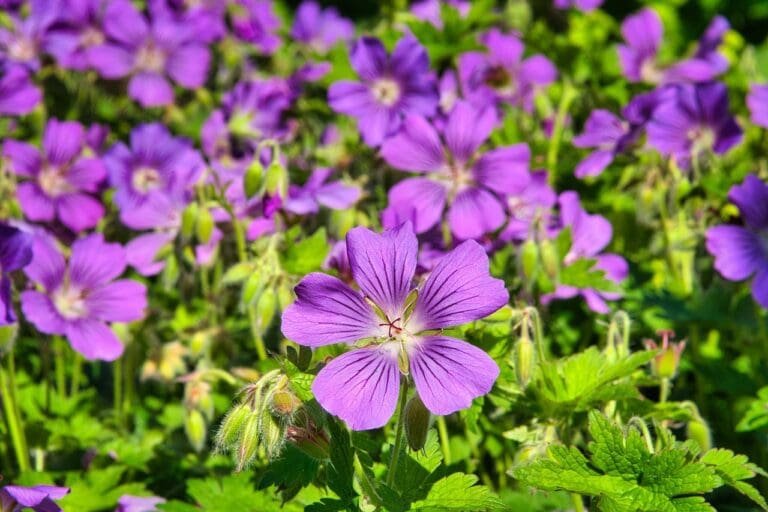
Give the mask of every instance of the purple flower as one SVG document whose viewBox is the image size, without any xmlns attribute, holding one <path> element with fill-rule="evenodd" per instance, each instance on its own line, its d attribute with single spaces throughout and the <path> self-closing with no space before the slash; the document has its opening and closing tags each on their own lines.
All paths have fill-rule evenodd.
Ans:
<svg viewBox="0 0 768 512">
<path fill-rule="evenodd" d="M 56 20 L 61 8 L 60 2 L 56 0 L 30 0 L 30 14 L 24 19 L 13 13 L 9 13 L 10 23 L 10 28 L 0 27 L 0 64 L 12 64 L 24 66 L 31 70 L 37 70 L 40 65 L 40 58 L 43 53 L 48 29 Z"/>
<path fill-rule="evenodd" d="M 579 178 L 590 176 L 596 176 L 602 173 L 605 169 L 614 159 L 617 153 L 621 152 L 631 134 L 629 124 L 608 110 L 597 109 L 592 112 L 586 122 L 582 133 L 573 138 L 573 145 L 580 148 L 597 148 L 589 156 L 578 164 L 574 173 Z"/>
<path fill-rule="evenodd" d="M 409 223 L 379 235 L 364 228 L 354 228 L 348 233 L 346 241 L 352 274 L 361 291 L 355 290 L 337 278 L 321 273 L 308 274 L 296 287 L 297 301 L 283 312 L 282 331 L 286 337 L 302 345 L 315 347 L 336 343 L 354 343 L 363 339 L 370 339 L 368 346 L 351 350 L 330 362 L 319 372 L 312 386 L 316 399 L 329 412 L 340 417 L 355 431 L 383 427 L 395 410 L 401 376 L 410 376 L 423 403 L 434 414 L 445 415 L 470 406 L 473 399 L 489 392 L 499 372 L 497 364 L 480 349 L 463 341 L 433 332 L 479 319 L 492 313 L 507 303 L 508 295 L 503 282 L 490 276 L 485 251 L 475 241 L 466 241 L 442 258 L 419 288 L 414 288 L 412 284 L 417 262 L 417 240 Z"/>
<path fill-rule="evenodd" d="M 85 133 L 83 126 L 76 122 L 51 119 L 46 126 L 43 136 L 42 151 L 27 143 L 9 139 L 3 143 L 3 153 L 10 160 L 12 173 L 27 179 L 18 185 L 17 196 L 26 217 L 34 222 L 50 222 L 57 218 L 72 231 L 77 232 L 94 227 L 104 215 L 104 209 L 100 202 L 90 194 L 97 192 L 105 174 L 105 169 L 101 159 L 84 155 Z"/>
<path fill-rule="evenodd" d="M 42 96 L 40 89 L 33 84 L 26 69 L 21 66 L 15 65 L 6 65 L 0 64 L 0 115 L 9 115 L 16 116 L 28 114 L 40 103 Z"/>
<path fill-rule="evenodd" d="M 382 221 L 386 227 L 393 227 L 407 221 L 413 222 L 416 233 L 424 233 L 441 222 L 445 205 L 449 204 L 447 219 L 452 232 L 459 239 L 476 239 L 501 227 L 506 219 L 503 202 L 506 195 L 516 193 L 527 184 L 530 153 L 528 146 L 524 144 L 502 147 L 481 153 L 477 150 L 487 138 L 497 122 L 494 108 L 478 109 L 465 102 L 458 102 L 448 117 L 445 127 L 443 141 L 433 126 L 421 116 L 407 116 L 400 133 L 385 142 L 380 153 L 388 164 L 399 170 L 427 173 L 427 177 L 407 178 L 389 190 L 389 205 L 382 213 Z"/>
<path fill-rule="evenodd" d="M 92 50 L 105 42 L 106 37 L 102 28 L 103 22 L 104 0 L 64 0 L 64 5 L 59 20 L 50 30 L 46 39 L 46 50 L 55 57 L 59 65 L 68 69 L 84 70 L 91 67 L 91 60 L 90 55 Z"/>
<path fill-rule="evenodd" d="M 712 227 L 706 231 L 706 247 L 715 259 L 715 268 L 726 279 L 733 281 L 742 281 L 752 277 L 752 296 L 763 308 L 768 308 L 768 185 L 753 175 L 748 175 L 742 184 L 732 187 L 729 193 L 729 198 L 738 208 L 744 222 L 744 226 L 724 225 Z"/>
<path fill-rule="evenodd" d="M 225 15 L 226 2 L 219 0 L 202 0 L 193 2 L 182 0 L 150 0 L 148 5 L 150 13 L 153 19 L 162 18 L 167 18 L 180 25 L 189 27 L 196 40 L 205 43 L 211 43 L 219 40 L 226 34 Z"/>
<path fill-rule="evenodd" d="M 297 40 L 308 45 L 319 53 L 327 53 L 338 41 L 350 41 L 354 35 L 354 24 L 349 20 L 340 16 L 337 10 L 331 7 L 322 10 L 318 3 L 312 0 L 306 0 L 301 3 L 297 11 L 291 32 L 291 36 Z"/>
<path fill-rule="evenodd" d="M 628 276 L 628 265 L 624 258 L 616 254 L 600 252 L 609 244 L 612 237 L 612 227 L 609 221 L 600 215 L 589 214 L 582 207 L 577 193 L 569 191 L 561 194 L 558 201 L 560 208 L 560 220 L 562 228 L 569 227 L 571 231 L 572 245 L 564 260 L 565 265 L 569 265 L 580 259 L 586 258 L 595 260 L 594 269 L 604 271 L 606 279 L 618 284 Z M 621 293 L 600 291 L 592 289 L 582 289 L 566 285 L 558 284 L 553 293 L 542 296 L 542 301 L 545 305 L 553 300 L 569 299 L 580 295 L 585 299 L 589 308 L 597 313 L 606 313 L 610 311 L 605 300 L 616 300 L 621 297 Z"/>
<path fill-rule="evenodd" d="M 130 148 L 121 142 L 112 147 L 105 156 L 105 163 L 109 173 L 110 183 L 116 190 L 114 200 L 120 210 L 120 219 L 125 225 L 134 229 L 147 229 L 175 225 L 180 210 L 191 200 L 192 188 L 202 174 L 204 163 L 200 155 L 188 141 L 173 137 L 164 125 L 157 123 L 139 125 L 131 132 Z"/>
<path fill-rule="evenodd" d="M 523 107 L 530 111 L 533 105 L 533 99 L 537 90 L 554 82 L 557 77 L 557 71 L 553 63 L 542 55 L 533 55 L 523 60 L 524 44 L 517 36 L 503 33 L 497 29 L 493 29 L 481 37 L 481 41 L 487 49 L 488 53 L 470 52 L 460 55 L 458 67 L 460 81 L 465 98 L 479 106 L 500 102 Z"/>
<path fill-rule="evenodd" d="M 329 168 L 318 168 L 312 173 L 304 186 L 291 185 L 284 206 L 285 210 L 300 215 L 316 213 L 321 205 L 332 209 L 341 210 L 351 207 L 359 199 L 361 192 L 357 186 L 347 185 L 340 181 L 327 182 L 334 170 Z"/>
<path fill-rule="evenodd" d="M 115 279 L 123 273 L 126 267 L 126 256 L 123 247 L 118 244 L 106 243 L 99 232 L 76 241 L 72 246 L 71 256 L 66 260 L 50 237 L 43 235 L 35 236 L 32 261 L 24 270 L 27 277 L 41 287 L 40 291 L 34 290 L 24 291 L 21 296 L 22 310 L 27 320 L 43 333 L 66 336 L 73 348 L 89 360 L 114 360 L 122 354 L 124 346 L 108 326 L 108 322 L 131 322 L 143 318 L 147 302 L 145 285 L 129 279 Z"/>
<path fill-rule="evenodd" d="M 548 175 L 546 171 L 541 170 L 530 173 L 530 178 L 518 193 L 508 195 L 506 203 L 509 220 L 507 224 L 500 234 L 498 239 L 508 242 L 521 242 L 539 234 L 546 238 L 552 235 L 549 231 L 552 221 L 552 211 L 557 201 L 557 195 L 548 182 Z"/>
<path fill-rule="evenodd" d="M 357 117 L 358 127 L 366 144 L 373 146 L 379 146 L 386 137 L 397 131 L 405 115 L 414 114 L 429 117 L 435 113 L 438 100 L 434 75 L 430 72 L 427 52 L 412 35 L 406 35 L 398 43 L 389 57 L 381 41 L 371 37 L 363 37 L 353 45 L 350 56 L 351 62 L 361 81 L 340 81 L 331 85 L 328 95 L 330 105 L 335 111 Z"/>
<path fill-rule="evenodd" d="M 32 236 L 25 232 L 4 223 L 0 222 L 0 326 L 16 323 L 16 316 L 11 301 L 11 273 L 24 267 L 32 260 Z"/>
<path fill-rule="evenodd" d="M 156 506 L 167 501 L 164 499 L 156 496 L 144 497 L 124 495 L 118 500 L 118 506 L 114 512 L 156 512 L 157 510 Z"/>
<path fill-rule="evenodd" d="M 457 9 L 459 13 L 462 17 L 467 15 L 470 9 L 470 2 L 466 0 L 422 0 L 412 5 L 410 11 L 416 18 L 427 21 L 438 28 L 442 28 L 443 24 L 442 20 L 441 11 L 443 5 L 449 5 Z"/>
<path fill-rule="evenodd" d="M 89 55 L 91 63 L 104 78 L 115 79 L 130 76 L 127 94 L 145 107 L 163 106 L 173 102 L 174 94 L 173 89 L 167 78 L 186 88 L 197 88 L 203 85 L 209 68 L 210 54 L 208 48 L 197 40 L 191 26 L 179 25 L 167 18 L 154 19 L 151 24 L 128 0 L 111 0 L 104 14 L 104 32 L 108 38 L 107 42 L 91 49 Z"/>
<path fill-rule="evenodd" d="M 768 85 L 764 85 L 752 84 L 746 101 L 750 111 L 752 122 L 757 125 L 768 128 Z"/>
<path fill-rule="evenodd" d="M 604 0 L 554 0 L 554 6 L 559 9 L 563 9 L 574 8 L 581 10 L 585 12 L 589 12 L 598 8 L 602 5 Z"/>
<path fill-rule="evenodd" d="M 10 512 L 18 512 L 30 508 L 36 512 L 61 512 L 61 508 L 54 501 L 62 498 L 70 492 L 69 488 L 46 485 L 38 485 L 29 487 L 12 485 L 8 485 L 0 489 L 0 510 Z"/>
<path fill-rule="evenodd" d="M 274 13 L 271 0 L 235 0 L 234 4 L 235 8 L 231 15 L 232 28 L 234 35 L 244 41 L 251 43 L 264 54 L 272 54 L 280 44 L 280 38 L 275 34 L 280 27 L 280 21 Z"/>
<path fill-rule="evenodd" d="M 671 95 L 656 108 L 647 127 L 648 143 L 663 154 L 674 157 L 682 168 L 688 168 L 692 159 L 697 158 L 704 150 L 711 150 L 717 154 L 723 154 L 742 140 L 743 132 L 730 112 L 726 86 L 720 83 L 712 82 L 700 84 L 682 84 L 675 86 L 675 94 Z"/>
</svg>

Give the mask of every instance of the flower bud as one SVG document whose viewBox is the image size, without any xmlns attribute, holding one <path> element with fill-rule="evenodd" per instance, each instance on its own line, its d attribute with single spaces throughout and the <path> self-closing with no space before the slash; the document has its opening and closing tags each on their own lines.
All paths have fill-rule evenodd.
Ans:
<svg viewBox="0 0 768 512">
<path fill-rule="evenodd" d="M 324 460 L 330 458 L 330 441 L 326 433 L 310 421 L 306 427 L 294 425 L 290 426 L 286 429 L 286 439 L 309 456 L 319 460 Z"/>
<path fill-rule="evenodd" d="M 257 156 L 248 167 L 244 177 L 244 190 L 247 198 L 249 199 L 258 194 L 261 190 L 264 180 L 264 168 Z"/>
<path fill-rule="evenodd" d="M 193 201 L 182 211 L 181 233 L 186 238 L 190 238 L 194 232 L 198 214 L 199 205 Z"/>
<path fill-rule="evenodd" d="M 271 195 L 277 195 L 282 198 L 287 197 L 288 179 L 287 170 L 278 159 L 274 159 L 267 168 L 265 176 L 265 191 Z"/>
<path fill-rule="evenodd" d="M 522 269 L 523 275 L 529 279 L 534 277 L 538 264 L 538 248 L 536 242 L 532 240 L 527 240 L 522 246 L 520 250 L 520 262 Z"/>
<path fill-rule="evenodd" d="M 261 425 L 261 432 L 262 442 L 268 458 L 273 459 L 279 455 L 284 445 L 286 436 L 286 430 L 282 423 L 276 420 L 267 408 L 262 412 Z"/>
<path fill-rule="evenodd" d="M 236 443 L 236 456 L 237 462 L 236 471 L 241 471 L 250 465 L 258 452 L 260 444 L 261 433 L 260 418 L 258 412 L 254 411 L 249 413 L 246 420 L 243 425 L 241 433 Z"/>
<path fill-rule="evenodd" d="M 284 311 L 294 300 L 292 288 L 285 280 L 281 280 L 276 288 L 278 301 L 278 304 L 280 311 Z"/>
<path fill-rule="evenodd" d="M 686 429 L 686 437 L 696 442 L 700 448 L 702 452 L 705 452 L 712 448 L 712 440 L 710 428 L 705 420 L 700 417 L 698 417 L 688 422 Z"/>
<path fill-rule="evenodd" d="M 217 451 L 222 451 L 234 447 L 240 437 L 246 422 L 252 414 L 251 408 L 244 404 L 240 404 L 227 413 L 222 422 L 216 435 L 215 442 Z"/>
<path fill-rule="evenodd" d="M 185 433 L 190 444 L 196 452 L 200 453 L 205 445 L 207 434 L 207 426 L 204 418 L 201 412 L 196 409 L 187 409 L 184 420 Z"/>
<path fill-rule="evenodd" d="M 265 289 L 258 299 L 255 306 L 256 310 L 258 324 L 262 332 L 266 331 L 272 321 L 276 311 L 277 305 L 277 295 L 272 287 L 270 287 Z"/>
<path fill-rule="evenodd" d="M 405 427 L 406 437 L 410 448 L 415 451 L 422 449 L 425 446 L 430 425 L 431 419 L 431 415 L 424 405 L 418 395 L 414 395 L 407 403 L 404 411 L 405 417 Z"/>
<path fill-rule="evenodd" d="M 543 264 L 544 270 L 549 277 L 553 279 L 557 277 L 559 272 L 560 263 L 556 248 L 554 244 L 548 240 L 541 241 L 540 252 L 541 260 Z"/>
<path fill-rule="evenodd" d="M 284 389 L 275 392 L 272 396 L 270 406 L 272 412 L 279 417 L 291 418 L 302 404 L 302 403 L 290 390 Z"/>
<path fill-rule="evenodd" d="M 521 336 L 515 344 L 514 351 L 514 367 L 518 383 L 522 388 L 526 388 L 531 379 L 536 362 L 536 358 L 535 347 L 529 335 L 527 327 L 525 327 Z"/>
<path fill-rule="evenodd" d="M 195 233 L 196 231 L 196 238 L 200 243 L 205 244 L 209 242 L 214 229 L 214 219 L 208 208 L 200 208 L 198 212 Z"/>
<path fill-rule="evenodd" d="M 9 352 L 13 349 L 17 335 L 18 329 L 18 324 L 14 323 L 12 324 L 0 327 L 0 357 L 5 354 Z"/>
<path fill-rule="evenodd" d="M 674 337 L 674 332 L 668 330 L 666 331 L 661 331 L 662 341 L 661 346 L 657 345 L 653 340 L 645 340 L 645 345 L 647 350 L 658 350 L 660 351 L 651 362 L 651 366 L 652 372 L 656 377 L 670 379 L 676 376 L 681 356 L 686 344 L 685 341 L 674 343 L 670 343 L 670 339 Z"/>
</svg>

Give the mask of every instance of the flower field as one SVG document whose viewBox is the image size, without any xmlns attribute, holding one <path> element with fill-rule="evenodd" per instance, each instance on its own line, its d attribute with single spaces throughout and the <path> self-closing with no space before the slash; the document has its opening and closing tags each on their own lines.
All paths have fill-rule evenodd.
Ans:
<svg viewBox="0 0 768 512">
<path fill-rule="evenodd" d="M 286 0 L 0 0 L 0 512 L 235 512 L 454 512 L 509 511 L 695 512 L 768 510 L 768 233 L 768 0 L 393 0 L 385 2 Z"/>
</svg>

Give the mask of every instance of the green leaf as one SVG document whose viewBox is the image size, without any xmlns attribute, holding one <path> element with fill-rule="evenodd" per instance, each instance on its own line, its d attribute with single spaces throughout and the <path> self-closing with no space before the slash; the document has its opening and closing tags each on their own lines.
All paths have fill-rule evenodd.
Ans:
<svg viewBox="0 0 768 512">
<path fill-rule="evenodd" d="M 325 228 L 320 228 L 312 235 L 297 242 L 290 244 L 281 255 L 281 263 L 284 270 L 289 273 L 297 275 L 303 275 L 319 269 L 324 261 L 330 249 L 327 240 Z"/>
<path fill-rule="evenodd" d="M 469 511 L 483 511 L 504 510 L 505 507 L 498 496 L 485 486 L 476 484 L 478 480 L 477 476 L 460 473 L 454 473 L 437 481 L 432 487 L 425 499 L 413 503 L 410 510 L 428 512 Z"/>
<path fill-rule="evenodd" d="M 710 450 L 703 454 L 700 460 L 703 463 L 713 467 L 718 476 L 728 485 L 749 498 L 757 504 L 764 510 L 768 510 L 768 504 L 765 499 L 755 487 L 743 481 L 755 477 L 757 473 L 767 477 L 766 472 L 756 465 L 750 462 L 746 455 L 737 455 L 732 450 L 715 448 Z"/>
<path fill-rule="evenodd" d="M 330 455 L 330 462 L 327 469 L 328 477 L 328 486 L 333 491 L 342 499 L 350 500 L 357 495 L 353 487 L 353 452 L 349 432 L 335 420 L 329 419 L 328 425 L 331 436 Z"/>
</svg>

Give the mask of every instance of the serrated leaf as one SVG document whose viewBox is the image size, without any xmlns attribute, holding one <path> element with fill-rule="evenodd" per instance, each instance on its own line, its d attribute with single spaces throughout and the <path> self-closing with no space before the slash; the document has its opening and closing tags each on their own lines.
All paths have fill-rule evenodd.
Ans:
<svg viewBox="0 0 768 512">
<path fill-rule="evenodd" d="M 478 512 L 485 511 L 504 510 L 504 505 L 498 496 L 485 486 L 476 484 L 479 479 L 474 475 L 469 475 L 461 473 L 454 473 L 435 482 L 425 499 L 413 503 L 410 510 L 426 512 L 469 511 L 474 511 Z"/>
<path fill-rule="evenodd" d="M 303 275 L 319 269 L 324 261 L 330 249 L 327 240 L 325 228 L 320 228 L 310 236 L 288 246 L 281 255 L 281 263 L 284 270 L 289 273 L 297 275 Z"/>
</svg>

